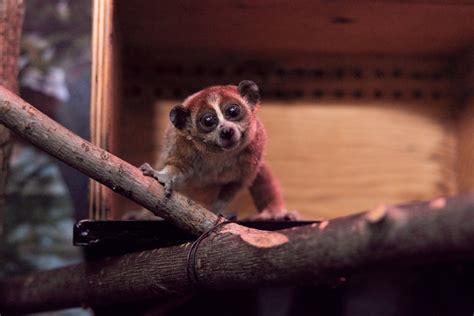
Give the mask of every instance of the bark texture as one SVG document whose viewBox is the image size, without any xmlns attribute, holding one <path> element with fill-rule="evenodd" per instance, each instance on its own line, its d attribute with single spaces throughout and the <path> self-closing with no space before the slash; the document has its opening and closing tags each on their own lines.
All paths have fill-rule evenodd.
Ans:
<svg viewBox="0 0 474 316">
<path fill-rule="evenodd" d="M 191 200 L 175 192 L 171 197 L 165 197 L 163 187 L 155 180 L 149 177 L 143 176 L 140 170 L 119 158 L 81 138 L 51 119 L 11 92 L 0 86 L 0 122 L 28 141 L 90 177 L 107 186 L 116 192 L 136 202 L 151 211 L 155 214 L 164 218 L 181 229 L 194 235 L 199 235 L 210 229 L 217 220 L 217 216 Z"/>
<path fill-rule="evenodd" d="M 388 268 L 393 265 L 447 261 L 462 258 L 472 258 L 472 246 L 474 242 L 474 194 L 447 199 L 441 198 L 428 202 L 421 202 L 396 206 L 380 206 L 368 212 L 305 226 L 273 232 L 267 232 L 248 229 L 232 224 L 220 226 L 198 242 L 109 258 L 16 278 L 6 279 L 0 282 L 0 312 L 33 312 L 77 306 L 102 306 L 153 299 L 157 300 L 181 295 L 202 289 L 222 289 L 277 285 L 305 285 L 334 284 L 350 278 L 352 272 L 380 265 Z"/>
<path fill-rule="evenodd" d="M 12 91 L 18 92 L 18 59 L 20 48 L 20 42 L 24 11 L 24 5 L 23 0 L 0 0 L 0 84 Z M 5 189 L 8 173 L 8 164 L 11 150 L 10 135 L 8 129 L 0 125 L 0 236 L 2 235 L 3 227 L 2 225 L 5 211 Z"/>
</svg>

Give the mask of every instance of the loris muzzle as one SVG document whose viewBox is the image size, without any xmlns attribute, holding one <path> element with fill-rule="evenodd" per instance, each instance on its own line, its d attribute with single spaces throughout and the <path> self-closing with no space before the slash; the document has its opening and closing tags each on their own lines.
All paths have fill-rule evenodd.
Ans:
<svg viewBox="0 0 474 316">
<path fill-rule="evenodd" d="M 230 85 L 208 87 L 186 98 L 183 103 L 173 107 L 170 112 L 170 125 L 166 133 L 159 171 L 154 170 L 149 164 L 145 163 L 140 167 L 144 174 L 156 178 L 164 187 L 166 196 L 170 196 L 174 189 L 216 212 L 224 212 L 227 205 L 240 189 L 249 189 L 257 209 L 260 213 L 259 218 L 280 218 L 289 214 L 285 208 L 279 184 L 264 161 L 263 156 L 266 143 L 266 132 L 257 114 L 260 103 L 259 87 L 253 82 L 246 80 L 239 83 L 238 86 Z M 291 213 L 290 218 L 294 217 L 295 213 Z"/>
</svg>

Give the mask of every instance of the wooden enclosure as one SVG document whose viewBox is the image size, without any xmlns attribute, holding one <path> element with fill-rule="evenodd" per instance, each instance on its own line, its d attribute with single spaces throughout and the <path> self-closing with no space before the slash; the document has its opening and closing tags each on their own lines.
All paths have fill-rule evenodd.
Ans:
<svg viewBox="0 0 474 316">
<path fill-rule="evenodd" d="M 298 210 L 308 219 L 330 218 L 369 208 L 381 203 L 396 203 L 458 193 L 474 189 L 474 49 L 474 5 L 468 1 L 309 1 L 285 1 L 261 0 L 181 2 L 144 0 L 136 1 L 95 0 L 94 7 L 92 109 L 92 142 L 135 165 L 156 161 L 161 145 L 170 107 L 201 88 L 216 84 L 235 84 L 244 79 L 252 79 L 260 85 L 263 100 L 260 113 L 269 134 L 267 160 L 281 182 L 288 208 Z M 93 181 L 90 193 L 92 219 L 120 219 L 125 212 L 140 208 Z M 242 192 L 231 207 L 244 217 L 254 211 L 248 194 Z"/>
</svg>

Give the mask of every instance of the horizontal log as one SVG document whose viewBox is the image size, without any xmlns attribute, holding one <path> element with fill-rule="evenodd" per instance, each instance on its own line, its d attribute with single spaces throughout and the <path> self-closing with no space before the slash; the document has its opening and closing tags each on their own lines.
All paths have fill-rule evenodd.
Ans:
<svg viewBox="0 0 474 316">
<path fill-rule="evenodd" d="M 0 313 L 14 312 L 19 313 L 34 312 L 78 306 L 99 306 L 178 296 L 201 289 L 218 289 L 241 288 L 274 285 L 312 285 L 337 283 L 342 278 L 348 278 L 353 271 L 375 265 L 392 265 L 447 261 L 459 258 L 473 258 L 472 247 L 474 243 L 474 194 L 450 198 L 440 198 L 427 202 L 420 202 L 396 206 L 380 206 L 367 212 L 305 226 L 272 232 L 251 230 L 232 223 L 218 227 L 202 238 L 199 243 L 187 243 L 182 245 L 129 254 L 0 281 Z"/>
</svg>

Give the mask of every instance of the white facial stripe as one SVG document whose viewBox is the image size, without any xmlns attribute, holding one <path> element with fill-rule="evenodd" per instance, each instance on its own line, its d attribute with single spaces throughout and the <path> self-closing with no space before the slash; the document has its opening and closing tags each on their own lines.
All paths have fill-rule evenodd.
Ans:
<svg viewBox="0 0 474 316">
<path fill-rule="evenodd" d="M 214 93 L 210 93 L 207 97 L 207 103 L 213 107 L 215 106 L 213 105 L 218 105 L 220 100 L 220 96 L 218 94 Z"/>
<path fill-rule="evenodd" d="M 224 117 L 222 113 L 219 105 L 220 105 L 221 98 L 220 97 L 218 94 L 213 93 L 209 95 L 207 99 L 208 104 L 214 109 L 217 115 L 220 122 L 224 121 Z"/>
</svg>

